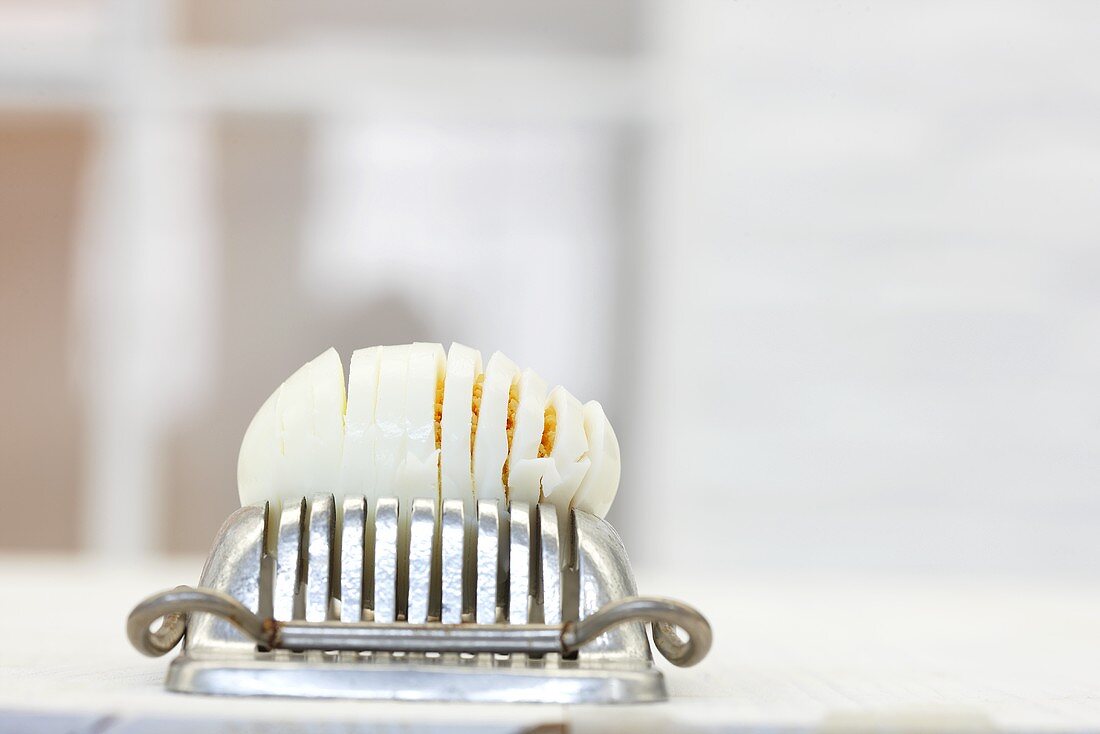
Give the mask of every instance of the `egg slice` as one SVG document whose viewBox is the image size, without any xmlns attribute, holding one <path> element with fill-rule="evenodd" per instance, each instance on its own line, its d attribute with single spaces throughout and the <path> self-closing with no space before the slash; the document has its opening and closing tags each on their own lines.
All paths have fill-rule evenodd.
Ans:
<svg viewBox="0 0 1100 734">
<path fill-rule="evenodd" d="M 352 355 L 348 375 L 348 386 L 341 470 L 337 487 L 337 507 L 341 509 L 343 496 L 373 495 L 375 484 L 375 445 L 377 441 L 377 429 L 375 425 L 375 414 L 382 346 L 356 350 Z"/>
<path fill-rule="evenodd" d="M 583 408 L 579 401 L 561 386 L 553 388 L 547 400 L 542 453 L 547 453 L 554 465 L 556 476 L 544 476 L 542 484 L 542 495 L 544 499 L 554 504 L 562 515 L 567 510 L 590 465 L 587 455 L 588 445 L 584 427 Z"/>
<path fill-rule="evenodd" d="M 406 420 L 405 415 L 406 387 L 408 380 L 408 361 L 410 345 L 382 346 L 375 414 L 375 424 L 377 436 L 375 447 L 375 497 L 400 497 L 402 488 L 399 479 L 405 459 L 406 447 Z"/>
<path fill-rule="evenodd" d="M 504 470 L 509 451 L 509 432 L 508 428 L 509 404 L 515 397 L 514 392 L 520 376 L 517 365 L 500 352 L 495 352 L 486 366 L 474 439 L 473 458 L 473 468 L 475 492 L 478 499 L 506 501 Z"/>
<path fill-rule="evenodd" d="M 441 495 L 443 499 L 463 499 L 467 504 L 465 509 L 468 521 L 474 507 L 474 490 L 472 468 L 473 432 L 473 404 L 474 386 L 482 372 L 482 360 L 480 352 L 460 344 L 453 343 L 447 355 L 440 426 L 441 431 Z"/>
<path fill-rule="evenodd" d="M 505 470 L 508 499 L 513 502 L 517 501 L 533 504 L 539 501 L 543 478 L 550 472 L 552 481 L 556 476 L 553 460 L 548 457 L 538 458 L 543 434 L 547 388 L 545 381 L 531 369 L 524 369 L 518 384 L 518 396 L 513 419 L 514 429 Z"/>
<path fill-rule="evenodd" d="M 343 447 L 346 398 L 342 363 L 336 350 L 329 349 L 291 375 L 265 402 L 246 430 L 238 460 L 238 488 L 242 505 L 271 501 L 273 508 L 282 500 L 294 499 L 317 492 L 332 492 L 339 480 Z"/>
<path fill-rule="evenodd" d="M 586 511 L 600 517 L 604 517 L 612 504 L 618 489 L 621 471 L 619 444 L 611 425 L 600 403 L 596 401 L 590 401 L 583 406 L 583 419 L 588 448 L 586 455 L 590 465 L 571 502 L 575 508 Z"/>
<path fill-rule="evenodd" d="M 414 343 L 408 348 L 407 379 L 405 389 L 405 449 L 404 462 L 399 466 L 398 487 L 402 503 L 411 508 L 412 500 L 418 498 L 439 499 L 439 452 L 437 441 L 437 414 L 446 368 L 444 352 L 440 344 Z"/>
<path fill-rule="evenodd" d="M 262 503 L 276 497 L 272 493 L 276 482 L 275 478 L 281 458 L 281 440 L 276 408 L 282 385 L 267 398 L 254 416 L 245 432 L 239 453 L 237 470 L 238 492 L 242 506 Z"/>
</svg>

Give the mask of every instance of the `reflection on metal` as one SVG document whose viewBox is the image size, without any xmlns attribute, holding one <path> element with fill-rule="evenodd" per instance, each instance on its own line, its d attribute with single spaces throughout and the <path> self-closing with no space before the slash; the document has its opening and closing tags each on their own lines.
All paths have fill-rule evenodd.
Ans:
<svg viewBox="0 0 1100 734">
<path fill-rule="evenodd" d="M 477 503 L 478 515 L 476 551 L 477 562 L 476 567 L 476 623 L 481 624 L 493 624 L 496 620 L 496 611 L 500 532 L 500 524 L 499 507 L 496 501 L 482 500 Z"/>
<path fill-rule="evenodd" d="M 307 622 L 318 622 L 327 620 L 332 597 L 332 576 L 335 518 L 335 507 L 333 495 L 316 495 L 311 499 L 308 532 L 308 542 L 305 548 L 306 568 L 304 615 Z"/>
<path fill-rule="evenodd" d="M 266 514 L 264 507 L 246 507 L 231 516 L 218 536 L 197 589 L 183 587 L 148 598 L 132 612 L 128 627 L 131 642 L 148 655 L 168 653 L 187 629 L 185 650 L 170 666 L 166 685 L 176 691 L 231 695 L 272 695 L 332 698 L 588 703 L 657 701 L 667 697 L 662 676 L 653 666 L 644 623 L 652 623 L 655 645 L 674 665 L 694 665 L 710 648 L 710 628 L 693 608 L 672 600 L 637 596 L 621 541 L 607 522 L 582 512 L 571 513 L 574 532 L 562 532 L 555 507 L 477 502 L 477 546 L 464 548 L 465 523 L 463 502 L 423 498 L 404 504 L 393 498 L 377 499 L 371 522 L 367 498 L 345 498 L 339 524 L 332 495 L 318 495 L 285 505 L 279 516 L 274 578 L 268 591 L 260 589 Z M 576 557 L 577 604 L 573 614 L 563 607 L 562 558 Z M 476 556 L 474 615 L 463 618 L 463 570 L 470 553 Z M 397 583 L 398 566 L 408 565 L 408 591 L 402 594 Z M 263 619 L 260 608 L 273 609 L 273 619 Z M 163 624 L 153 633 L 149 625 L 163 617 Z M 374 586 L 374 599 L 365 598 L 364 589 Z M 340 538 L 339 559 L 335 555 L 335 538 Z M 441 599 L 433 613 L 430 598 Z M 330 617 L 339 605 L 340 620 Z"/>
<path fill-rule="evenodd" d="M 527 624 L 530 620 L 530 570 L 532 562 L 531 517 L 530 506 L 525 503 L 515 502 L 510 507 L 509 577 L 508 586 L 509 590 L 508 621 L 512 625 Z"/>
<path fill-rule="evenodd" d="M 344 622 L 361 622 L 364 603 L 363 591 L 365 526 L 366 518 L 366 499 L 362 497 L 347 497 L 343 503 L 342 520 L 340 577 L 341 607 L 340 619 Z"/>
<path fill-rule="evenodd" d="M 397 499 L 391 498 L 378 499 L 375 515 L 374 594 L 374 621 L 391 623 L 396 621 L 397 599 L 397 577 L 398 517 L 399 503 Z"/>
<path fill-rule="evenodd" d="M 410 623 L 419 624 L 427 622 L 433 559 L 433 543 L 435 535 L 435 502 L 427 499 L 417 499 L 412 504 L 412 514 L 410 528 L 409 555 L 409 585 L 406 620 Z"/>
<path fill-rule="evenodd" d="M 443 502 L 441 540 L 442 546 L 442 563 L 441 594 L 442 599 L 441 622 L 449 624 L 456 624 L 460 622 L 463 608 L 464 539 L 465 531 L 463 500 L 446 500 Z"/>
<path fill-rule="evenodd" d="M 289 620 L 295 618 L 295 601 L 297 597 L 301 577 L 302 549 L 302 528 L 305 510 L 304 499 L 294 502 L 285 502 L 280 516 L 276 548 L 274 590 L 273 595 L 273 617 L 278 620 Z"/>
</svg>

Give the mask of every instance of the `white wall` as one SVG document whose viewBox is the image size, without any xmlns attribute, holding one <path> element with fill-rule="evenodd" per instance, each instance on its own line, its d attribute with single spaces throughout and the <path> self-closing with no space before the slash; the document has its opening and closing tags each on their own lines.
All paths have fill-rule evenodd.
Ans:
<svg viewBox="0 0 1100 734">
<path fill-rule="evenodd" d="M 1100 5 L 1093 3 L 837 3 L 668 2 L 654 23 L 661 122 L 649 175 L 651 322 L 647 348 L 648 436 L 652 471 L 639 472 L 644 494 L 630 526 L 637 555 L 675 565 L 693 564 L 1095 574 L 1100 555 L 1100 248 Z"/>
</svg>

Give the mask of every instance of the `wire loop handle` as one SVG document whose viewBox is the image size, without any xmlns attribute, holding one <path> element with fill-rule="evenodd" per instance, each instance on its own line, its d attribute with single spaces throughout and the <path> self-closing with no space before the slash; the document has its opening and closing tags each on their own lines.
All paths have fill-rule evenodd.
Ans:
<svg viewBox="0 0 1100 734">
<path fill-rule="evenodd" d="M 631 597 L 610 602 L 586 618 L 557 625 L 527 624 L 476 624 L 340 622 L 278 621 L 259 617 L 233 597 L 217 590 L 182 586 L 150 596 L 135 607 L 128 618 L 127 633 L 132 645 L 146 656 L 162 656 L 171 650 L 182 639 L 189 614 L 206 612 L 224 618 L 263 649 L 369 651 L 570 654 L 620 624 L 639 621 L 651 623 L 654 645 L 672 664 L 686 668 L 704 659 L 713 641 L 710 625 L 698 611 L 683 602 L 659 597 Z M 150 626 L 159 619 L 164 620 L 155 631 Z M 677 627 L 687 634 L 686 640 L 678 636 Z"/>
</svg>

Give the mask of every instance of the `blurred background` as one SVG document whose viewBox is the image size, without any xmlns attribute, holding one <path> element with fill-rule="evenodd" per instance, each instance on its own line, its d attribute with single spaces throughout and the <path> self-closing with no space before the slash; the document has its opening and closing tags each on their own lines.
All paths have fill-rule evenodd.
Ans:
<svg viewBox="0 0 1100 734">
<path fill-rule="evenodd" d="M 424 340 L 502 350 L 585 399 L 601 399 L 618 431 L 626 468 L 613 517 L 638 565 L 715 572 L 776 569 L 1061 576 L 1095 575 L 1100 559 L 1100 10 L 1096 2 L 836 2 L 403 0 L 241 1 L 0 0 L 0 550 L 110 554 L 202 552 L 237 501 L 234 462 L 249 417 L 282 379 L 321 350 Z"/>
</svg>

